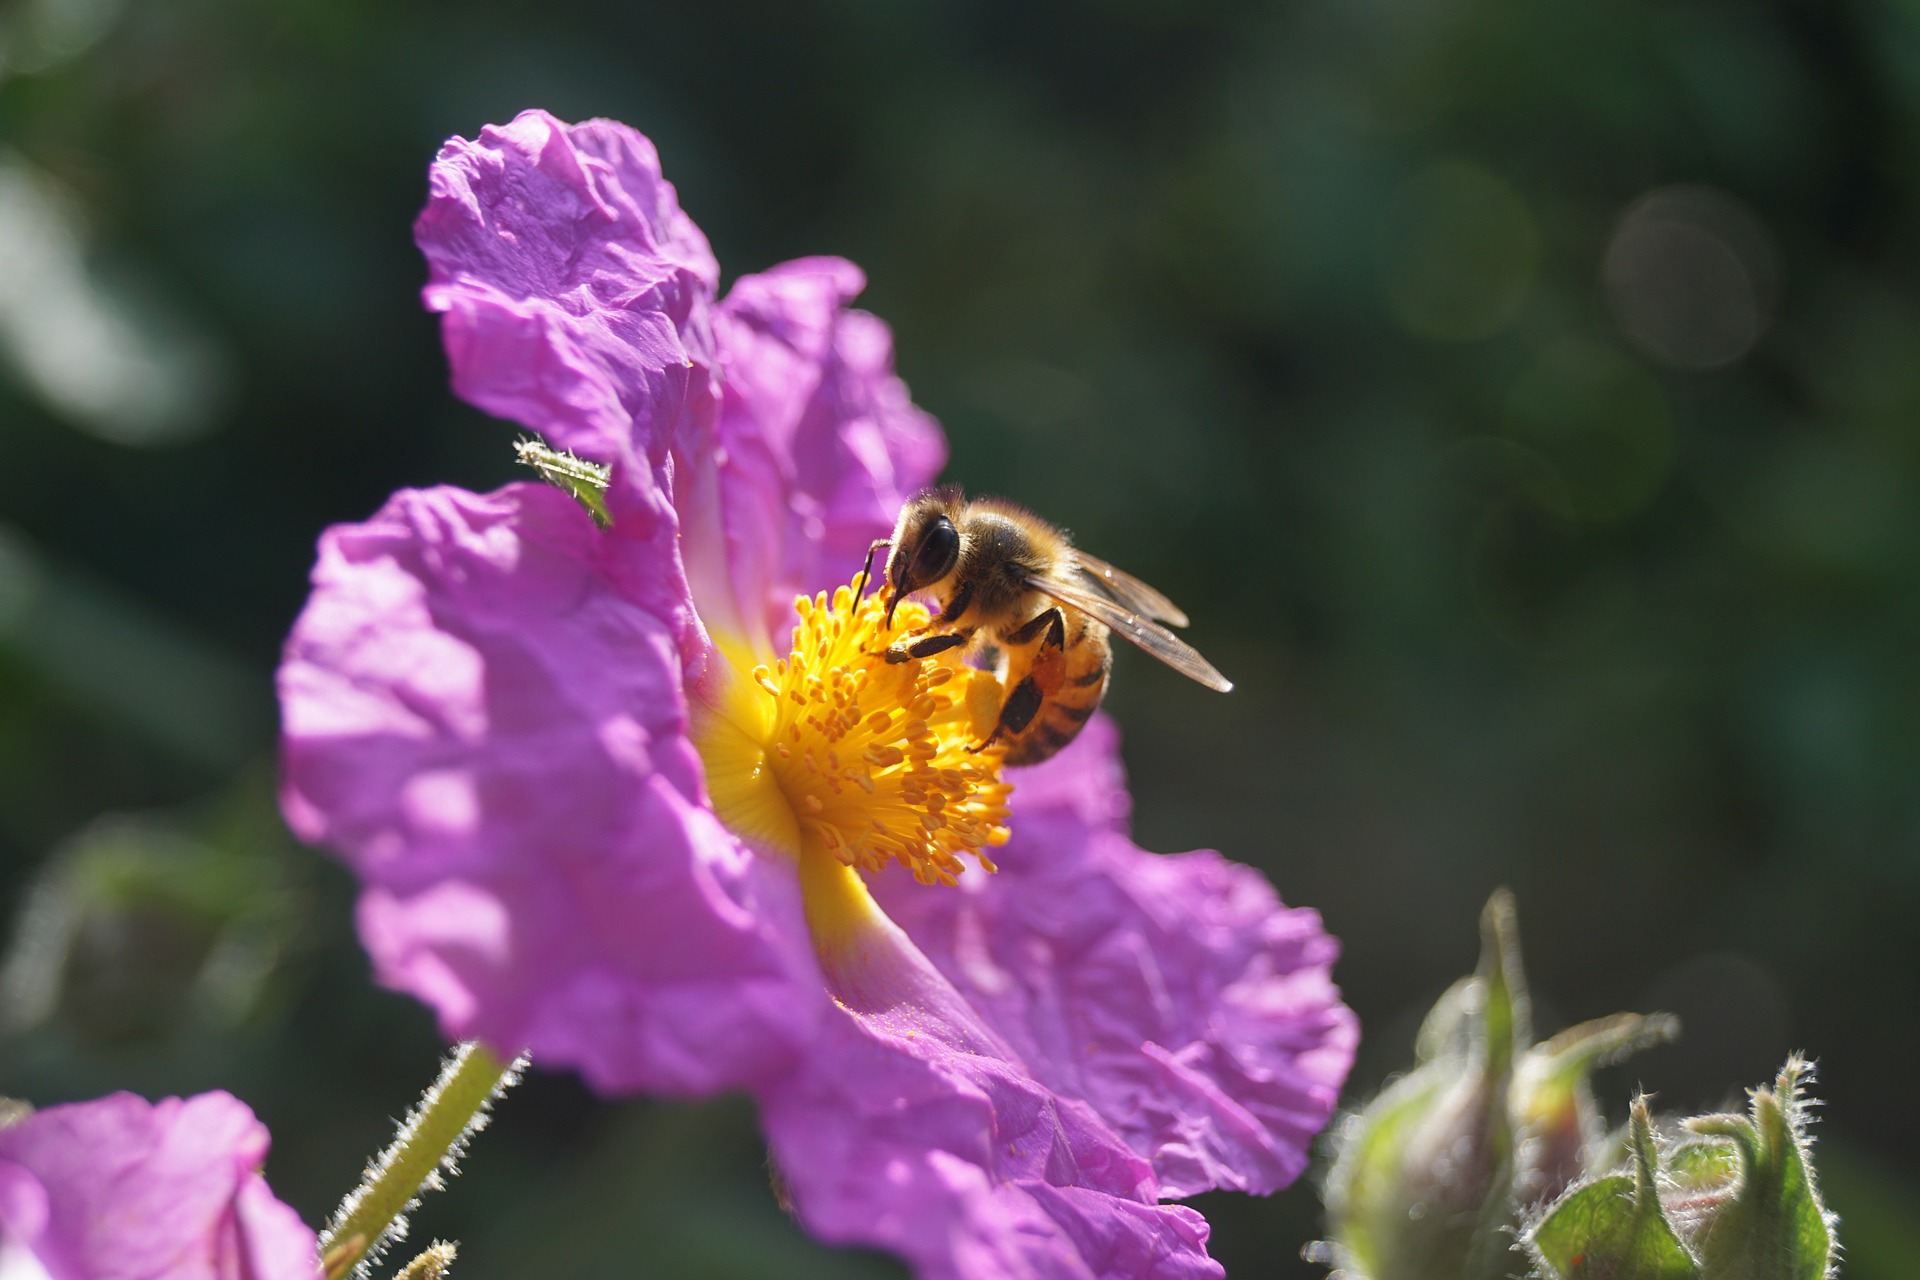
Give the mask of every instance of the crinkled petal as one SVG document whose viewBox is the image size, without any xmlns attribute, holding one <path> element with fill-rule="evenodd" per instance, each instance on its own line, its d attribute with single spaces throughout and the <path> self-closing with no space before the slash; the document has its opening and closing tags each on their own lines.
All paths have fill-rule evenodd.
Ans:
<svg viewBox="0 0 1920 1280">
<path fill-rule="evenodd" d="M 1193 1280 L 1223 1274 L 1206 1253 L 1207 1224 L 1189 1208 L 1159 1205 L 1151 1168 L 1084 1103 L 1056 1096 L 1033 1076 L 897 929 L 882 922 L 849 975 L 823 956 L 836 1003 L 807 1059 L 793 1075 L 761 1094 L 763 1124 L 798 1215 L 810 1231 L 831 1242 L 881 1247 L 906 1257 L 922 1280 Z"/>
<path fill-rule="evenodd" d="M 883 321 L 847 306 L 866 284 L 860 269 L 839 258 L 797 260 L 737 281 L 713 318 L 723 395 L 711 440 L 690 448 L 677 496 L 690 539 L 704 539 L 713 548 L 704 566 L 694 551 L 694 590 L 711 622 L 765 630 L 776 643 L 785 640 L 794 598 L 849 581 L 874 540 L 889 532 L 903 500 L 932 480 L 945 460 L 945 441 L 935 420 L 914 406 L 905 386 L 893 372 L 891 335 Z"/>
<path fill-rule="evenodd" d="M 570 126 L 541 111 L 527 111 L 505 127 L 487 126 L 476 140 L 450 139 L 431 166 L 429 199 L 415 226 L 416 240 L 431 265 L 424 297 L 428 309 L 444 314 L 443 336 L 456 392 L 479 408 L 537 431 L 555 446 L 601 462 L 663 463 L 684 420 L 709 398 L 710 310 L 719 272 L 703 234 L 680 209 L 650 141 L 627 126 L 601 119 Z"/>
<path fill-rule="evenodd" d="M 1313 910 L 1286 908 L 1261 874 L 1210 851 L 1171 856 L 1140 851 L 1119 829 L 1117 735 L 1102 717 L 1057 757 L 1033 770 L 1013 773 L 1012 842 L 994 853 L 998 874 L 964 876 L 959 890 L 928 890 L 891 876 L 878 896 L 887 911 L 1046 1086 L 1065 1096 L 1084 1100 L 1152 1164 L 1166 1196 L 1180 1197 L 1218 1186 L 1262 1193 L 1290 1184 L 1305 1167 L 1311 1142 L 1330 1117 L 1357 1043 L 1357 1023 L 1329 976 L 1338 949 Z"/>
<path fill-rule="evenodd" d="M 485 497 L 451 489 L 400 492 L 368 523 L 335 527 L 323 536 L 312 595 L 289 640 L 279 682 L 284 717 L 283 808 L 297 834 L 340 853 L 362 880 L 359 927 L 381 981 L 428 1002 L 450 1038 L 480 1037 L 508 1052 L 524 1048 L 549 1065 L 574 1065 L 599 1089 L 697 1094 L 748 1084 L 777 1069 L 805 1042 L 822 1001 L 789 871 L 748 854 L 706 808 L 700 764 L 688 739 L 678 646 L 681 617 L 661 616 L 678 568 L 599 532 L 572 499 L 541 485 L 514 485 Z"/>
<path fill-rule="evenodd" d="M 290 1208 L 274 1198 L 258 1171 L 270 1141 L 266 1130 L 244 1104 L 223 1091 L 153 1103 L 126 1092 L 83 1103 L 48 1108 L 0 1131 L 0 1241 L 31 1256 L 52 1280 L 91 1280 L 102 1275 L 137 1280 L 314 1280 L 320 1273 L 315 1235 Z"/>
</svg>

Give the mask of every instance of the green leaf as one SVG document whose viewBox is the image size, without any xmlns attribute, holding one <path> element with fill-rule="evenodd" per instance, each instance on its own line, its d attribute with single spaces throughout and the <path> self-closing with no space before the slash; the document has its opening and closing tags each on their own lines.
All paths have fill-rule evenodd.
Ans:
<svg viewBox="0 0 1920 1280">
<path fill-rule="evenodd" d="M 1632 1175 L 1614 1175 L 1577 1186 L 1559 1199 L 1522 1241 L 1540 1265 L 1557 1280 L 1699 1280 L 1701 1272 L 1664 1215 L 1657 1189 L 1650 1119 L 1643 1099 L 1635 1101 L 1631 1125 Z"/>
<path fill-rule="evenodd" d="M 1651 1214 L 1635 1197 L 1633 1177 L 1614 1175 L 1575 1188 L 1558 1201 L 1526 1240 L 1557 1277 L 1567 1280 L 1696 1280 L 1702 1274 L 1656 1208 Z"/>
</svg>

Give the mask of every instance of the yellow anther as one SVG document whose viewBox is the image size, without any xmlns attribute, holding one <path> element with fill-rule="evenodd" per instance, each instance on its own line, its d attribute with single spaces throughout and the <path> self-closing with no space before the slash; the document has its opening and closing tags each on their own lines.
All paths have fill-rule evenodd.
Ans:
<svg viewBox="0 0 1920 1280">
<path fill-rule="evenodd" d="M 1005 843 L 1009 786 L 1000 781 L 1001 747 L 976 752 L 976 685 L 989 677 L 964 665 L 957 651 L 896 664 L 885 661 L 887 647 L 903 634 L 926 627 L 928 611 L 911 601 L 900 603 L 890 630 L 883 601 L 870 593 L 856 605 L 851 590 L 796 601 L 797 624 L 787 659 L 753 668 L 748 679 L 726 687 L 727 702 L 695 732 L 720 819 L 754 841 L 787 848 L 795 838 L 856 868 L 875 870 L 897 861 L 924 884 L 952 884 L 969 865 L 992 866 L 980 850 Z"/>
</svg>

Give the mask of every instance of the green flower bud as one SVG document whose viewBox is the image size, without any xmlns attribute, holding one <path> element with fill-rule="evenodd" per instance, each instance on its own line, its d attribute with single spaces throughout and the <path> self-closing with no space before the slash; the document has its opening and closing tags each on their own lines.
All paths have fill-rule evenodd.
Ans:
<svg viewBox="0 0 1920 1280">
<path fill-rule="evenodd" d="M 1703 1280 L 1824 1280 L 1834 1274 L 1837 1252 L 1833 1230 L 1835 1221 L 1819 1199 L 1809 1156 L 1807 1112 L 1812 1103 L 1802 1093 L 1802 1085 L 1812 1077 L 1811 1065 L 1796 1056 L 1782 1068 L 1774 1088 L 1752 1090 L 1750 1115 L 1712 1115 L 1686 1120 L 1684 1128 L 1710 1141 L 1681 1145 L 1670 1160 L 1669 1214 L 1701 1262 Z"/>
<path fill-rule="evenodd" d="M 1501 890 L 1489 903 L 1482 917 L 1482 959 L 1476 975 L 1443 996 L 1420 1035 L 1423 1063 L 1342 1126 L 1324 1192 L 1331 1238 L 1314 1256 L 1368 1280 L 1494 1280 L 1507 1274 L 1514 1141 L 1507 1104 L 1516 1053 L 1525 1036 L 1526 1003 L 1510 895 Z"/>
<path fill-rule="evenodd" d="M 1666 1014 L 1642 1015 L 1623 1013 L 1571 1027 L 1523 1053 L 1516 1068 L 1511 1097 L 1512 1114 L 1519 1141 L 1514 1195 L 1521 1205 L 1538 1206 L 1554 1200 L 1579 1179 L 1613 1168 L 1618 1161 L 1591 1088 L 1591 1072 L 1641 1049 L 1673 1038 L 1678 1032 L 1678 1020 Z"/>
<path fill-rule="evenodd" d="M 1449 987 L 1430 1011 L 1416 1040 L 1416 1068 L 1339 1126 L 1333 1138 L 1334 1160 L 1322 1189 L 1331 1239 L 1308 1247 L 1304 1256 L 1338 1268 L 1335 1280 L 1504 1280 L 1519 1273 L 1514 1251 L 1525 1251 L 1534 1280 L 1831 1280 L 1835 1261 L 1834 1220 L 1820 1203 L 1809 1162 L 1803 1085 L 1812 1069 L 1798 1057 L 1788 1061 L 1774 1088 L 1753 1090 L 1751 1114 L 1702 1116 L 1657 1137 L 1645 1098 L 1636 1100 L 1626 1128 L 1607 1133 L 1590 1085 L 1594 1069 L 1678 1034 L 1671 1015 L 1618 1014 L 1574 1027 L 1534 1046 L 1510 895 L 1500 890 L 1482 913 L 1482 959 L 1476 974 Z"/>
<path fill-rule="evenodd" d="M 1585 1182 L 1563 1195 L 1523 1237 L 1522 1243 L 1549 1280 L 1825 1280 L 1832 1275 L 1837 1253 L 1832 1219 L 1819 1202 L 1808 1157 L 1802 1084 L 1810 1075 L 1810 1066 L 1796 1057 L 1783 1068 L 1775 1088 L 1753 1090 L 1751 1115 L 1713 1115 L 1683 1121 L 1683 1129 L 1701 1138 L 1677 1141 L 1657 1154 L 1644 1100 L 1636 1102 L 1630 1130 L 1632 1171 Z"/>
</svg>

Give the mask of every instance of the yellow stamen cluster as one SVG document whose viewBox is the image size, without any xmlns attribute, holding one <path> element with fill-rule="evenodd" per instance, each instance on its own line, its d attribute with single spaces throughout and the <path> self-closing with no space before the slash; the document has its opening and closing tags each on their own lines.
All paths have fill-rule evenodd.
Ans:
<svg viewBox="0 0 1920 1280">
<path fill-rule="evenodd" d="M 985 850 L 1005 843 L 1009 784 L 1000 781 L 1002 747 L 972 750 L 985 737 L 978 722 L 980 706 L 998 703 L 973 687 L 995 677 L 964 665 L 955 652 L 892 664 L 884 651 L 897 637 L 927 624 L 928 612 L 916 603 L 902 603 L 889 629 L 883 600 L 844 588 L 795 602 L 799 617 L 789 657 L 734 681 L 695 730 L 716 812 L 734 831 L 762 843 L 825 851 L 849 866 L 871 871 L 898 861 L 922 883 L 952 885 L 966 865 L 958 855 L 970 852 L 987 872 L 995 869 Z"/>
</svg>

